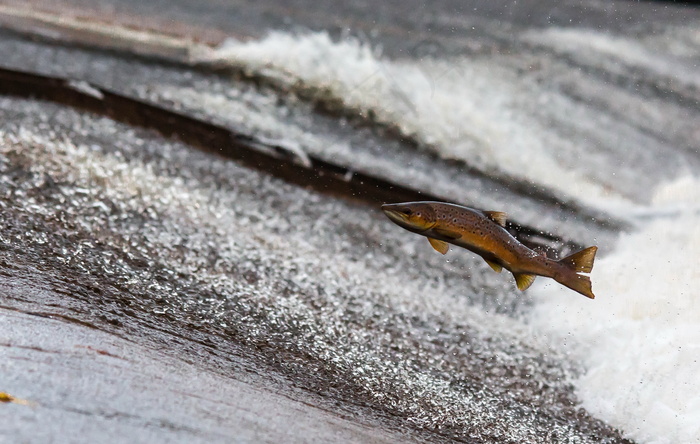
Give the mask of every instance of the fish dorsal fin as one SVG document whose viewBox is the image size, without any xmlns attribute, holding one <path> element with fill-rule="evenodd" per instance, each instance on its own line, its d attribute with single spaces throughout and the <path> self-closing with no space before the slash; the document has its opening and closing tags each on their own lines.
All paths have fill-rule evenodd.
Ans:
<svg viewBox="0 0 700 444">
<path fill-rule="evenodd" d="M 577 272 L 591 273 L 597 249 L 595 245 L 570 255 L 558 261 L 567 267 L 572 268 Z"/>
<path fill-rule="evenodd" d="M 495 211 L 483 211 L 483 214 L 489 219 L 501 226 L 504 227 L 506 226 L 507 213 L 503 212 Z"/>
<path fill-rule="evenodd" d="M 433 231 L 441 236 L 451 239 L 457 239 L 463 236 L 461 234 L 451 230 L 442 228 L 433 228 Z"/>
<path fill-rule="evenodd" d="M 538 245 L 536 245 L 532 247 L 532 250 L 536 253 L 541 256 L 547 257 L 547 247 Z"/>
<path fill-rule="evenodd" d="M 485 259 L 486 263 L 496 272 L 499 273 L 501 272 L 503 267 L 501 265 L 489 260 Z"/>
<path fill-rule="evenodd" d="M 530 287 L 535 280 L 536 275 L 528 274 L 514 274 L 514 275 L 518 289 L 523 291 Z"/>
<path fill-rule="evenodd" d="M 444 255 L 448 252 L 449 248 L 449 244 L 446 242 L 432 238 L 428 238 L 430 244 L 435 250 Z"/>
</svg>

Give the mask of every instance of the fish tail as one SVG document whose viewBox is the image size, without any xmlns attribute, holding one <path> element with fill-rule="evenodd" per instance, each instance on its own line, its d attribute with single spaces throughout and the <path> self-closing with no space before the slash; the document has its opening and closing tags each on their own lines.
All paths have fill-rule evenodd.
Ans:
<svg viewBox="0 0 700 444">
<path fill-rule="evenodd" d="M 590 273 L 593 267 L 596 251 L 597 253 L 597 246 L 592 246 L 572 254 L 558 261 L 561 264 L 577 273 L 581 272 L 586 273 Z"/>
<path fill-rule="evenodd" d="M 556 279 L 559 283 L 591 299 L 596 298 L 592 291 L 592 286 L 591 281 L 589 276 L 584 275 L 580 275 L 576 273 L 567 273 L 566 277 Z"/>
<path fill-rule="evenodd" d="M 558 261 L 561 264 L 572 272 L 566 274 L 560 279 L 555 279 L 560 283 L 576 291 L 589 298 L 594 299 L 595 295 L 593 294 L 591 281 L 589 276 L 578 274 L 579 273 L 590 273 L 593 267 L 595 256 L 597 249 L 595 245 L 570 255 Z"/>
</svg>

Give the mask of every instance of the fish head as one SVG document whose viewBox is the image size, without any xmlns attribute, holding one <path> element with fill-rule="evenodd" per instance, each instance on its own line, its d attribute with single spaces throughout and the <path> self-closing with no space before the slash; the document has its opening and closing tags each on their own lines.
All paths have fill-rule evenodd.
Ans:
<svg viewBox="0 0 700 444">
<path fill-rule="evenodd" d="M 429 202 L 411 202 L 407 203 L 386 204 L 381 207 L 385 214 L 396 224 L 410 231 L 420 233 L 429 230 L 435 226 L 437 221 L 435 210 Z"/>
</svg>

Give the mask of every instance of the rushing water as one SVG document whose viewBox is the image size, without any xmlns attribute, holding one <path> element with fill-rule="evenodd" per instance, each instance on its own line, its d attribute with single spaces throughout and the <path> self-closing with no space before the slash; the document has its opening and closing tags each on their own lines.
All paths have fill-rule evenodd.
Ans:
<svg viewBox="0 0 700 444">
<path fill-rule="evenodd" d="M 538 297 L 531 319 L 534 335 L 541 329 L 564 339 L 562 348 L 584 363 L 586 370 L 576 381 L 577 392 L 588 409 L 642 442 L 694 442 L 700 440 L 700 388 L 697 384 L 700 318 L 700 276 L 696 267 L 700 252 L 698 229 L 700 221 L 700 129 L 700 111 L 698 107 L 700 44 L 698 27 L 672 28 L 655 35 L 632 38 L 582 30 L 549 28 L 524 32 L 521 38 L 533 51 L 494 56 L 388 60 L 355 39 L 335 43 L 325 34 L 290 35 L 278 33 L 260 41 L 244 43 L 228 41 L 218 55 L 229 63 L 240 64 L 291 87 L 297 82 L 310 85 L 363 114 L 397 127 L 404 136 L 416 139 L 421 146 L 447 158 L 460 159 L 473 166 L 522 179 L 633 222 L 637 230 L 622 235 L 618 245 L 600 244 L 602 255 L 592 275 L 598 299 L 593 303 L 575 298 L 555 283 L 541 281 L 533 291 Z M 626 88 L 624 81 L 643 79 L 650 91 Z"/>
<path fill-rule="evenodd" d="M 697 377 L 700 366 L 700 294 L 697 287 L 700 282 L 700 272 L 695 264 L 700 256 L 700 180 L 687 176 L 657 190 L 648 212 L 636 231 L 624 234 L 613 252 L 599 261 L 592 275 L 599 297 L 593 306 L 576 301 L 564 301 L 559 297 L 560 289 L 542 284 L 533 290 L 538 300 L 533 315 L 533 325 L 551 331 L 575 357 L 585 363 L 587 370 L 576 383 L 578 393 L 587 409 L 623 429 L 640 442 L 697 442 L 700 437 L 700 381 Z"/>
<path fill-rule="evenodd" d="M 547 296 L 539 298 L 532 324 L 573 336 L 569 345 L 589 368 L 576 384 L 586 407 L 642 441 L 688 442 L 700 439 L 699 387 L 694 376 L 700 369 L 697 359 L 699 298 L 697 273 L 700 184 L 695 172 L 700 164 L 700 114 L 696 103 L 700 83 L 700 42 L 697 27 L 667 29 L 657 35 L 632 38 L 577 30 L 553 28 L 524 32 L 521 39 L 535 49 L 531 52 L 477 58 L 465 57 L 389 60 L 355 39 L 335 43 L 325 34 L 274 34 L 263 40 L 248 43 L 226 42 L 218 56 L 291 86 L 299 81 L 380 122 L 397 126 L 401 133 L 441 156 L 463 160 L 472 166 L 517 177 L 636 222 L 639 232 L 623 235 L 619 246 L 601 245 L 603 255 L 593 276 L 600 299 L 594 304 L 564 300 L 567 292 L 556 285 L 541 285 L 533 292 Z M 614 77 L 632 73 L 655 85 L 668 85 L 668 90 L 642 94 L 624 87 Z M 670 199 L 678 206 L 673 212 L 662 204 Z"/>
<path fill-rule="evenodd" d="M 696 27 L 681 26 L 635 36 L 556 28 L 521 30 L 500 51 L 423 57 L 388 57 L 371 44 L 355 39 L 332 39 L 325 33 L 274 33 L 260 40 L 227 42 L 202 63 L 233 66 L 267 85 L 259 90 L 235 81 L 192 74 L 178 78 L 173 67 L 141 68 L 94 55 L 68 69 L 45 61 L 84 55 L 59 48 L 36 48 L 35 70 L 73 75 L 191 112 L 265 138 L 489 209 L 509 211 L 521 221 L 600 246 L 600 255 L 592 275 L 597 300 L 589 301 L 544 278 L 522 296 L 507 276 L 497 274 L 468 252 L 452 251 L 446 260 L 430 250 L 425 240 L 394 228 L 378 211 L 318 195 L 105 119 L 80 114 L 53 104 L 11 99 L 1 100 L 0 165 L 4 231 L 0 238 L 6 255 L 41 257 L 65 274 L 107 289 L 95 296 L 121 316 L 151 317 L 257 350 L 263 361 L 306 390 L 363 405 L 449 439 L 523 442 L 545 440 L 618 441 L 615 431 L 576 410 L 575 404 L 639 442 L 691 442 L 700 440 L 700 388 L 697 384 L 700 311 L 698 287 L 700 155 L 700 35 Z M 458 165 L 467 165 L 504 182 L 517 182 L 583 210 L 567 219 L 551 204 L 539 204 L 532 197 L 473 187 Z M 616 239 L 590 223 L 590 214 L 626 221 L 633 227 Z M 27 63 L 7 49 L 34 47 L 29 42 L 5 42 L 6 63 L 20 67 Z M 412 143 L 382 142 L 381 133 L 387 129 Z M 307 99 L 331 112 L 331 117 L 315 115 Z M 356 129 L 358 119 L 378 131 Z M 129 71 L 131 83 L 113 73 Z M 28 235 L 27 222 L 41 233 Z"/>
</svg>

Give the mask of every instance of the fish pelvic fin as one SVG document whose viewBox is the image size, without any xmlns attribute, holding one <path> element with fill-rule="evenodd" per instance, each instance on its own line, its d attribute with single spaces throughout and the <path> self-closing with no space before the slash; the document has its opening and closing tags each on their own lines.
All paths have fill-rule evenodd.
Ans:
<svg viewBox="0 0 700 444">
<path fill-rule="evenodd" d="M 501 272 L 503 267 L 499 264 L 490 260 L 485 259 L 486 263 L 496 272 L 499 273 Z"/>
<path fill-rule="evenodd" d="M 570 255 L 564 258 L 559 260 L 559 262 L 577 273 L 583 272 L 584 273 L 590 273 L 592 270 L 597 249 L 597 246 L 592 246 Z"/>
<path fill-rule="evenodd" d="M 586 275 L 582 275 L 574 273 L 568 273 L 565 278 L 561 279 L 556 279 L 559 283 L 591 299 L 596 298 L 592 291 L 592 286 L 591 282 L 590 277 Z"/>
<path fill-rule="evenodd" d="M 483 214 L 489 219 L 501 226 L 504 227 L 506 226 L 507 213 L 503 212 L 495 211 L 483 211 Z"/>
<path fill-rule="evenodd" d="M 515 274 L 514 272 L 514 277 L 516 281 L 517 286 L 519 290 L 523 291 L 530 287 L 535 280 L 536 275 L 530 274 Z"/>
<path fill-rule="evenodd" d="M 444 255 L 448 252 L 449 248 L 449 244 L 446 242 L 437 239 L 431 238 L 429 236 L 428 240 L 430 244 L 435 250 Z"/>
</svg>

